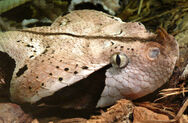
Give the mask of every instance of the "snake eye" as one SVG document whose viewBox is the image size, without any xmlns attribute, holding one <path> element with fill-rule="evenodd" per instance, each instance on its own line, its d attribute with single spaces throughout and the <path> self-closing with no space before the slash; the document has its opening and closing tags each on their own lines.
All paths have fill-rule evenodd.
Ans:
<svg viewBox="0 0 188 123">
<path fill-rule="evenodd" d="M 154 47 L 149 49 L 148 58 L 152 60 L 154 60 L 156 57 L 157 59 L 157 57 L 160 53 L 160 49 L 158 47 Z"/>
<path fill-rule="evenodd" d="M 126 67 L 129 61 L 128 57 L 124 54 L 122 53 L 115 53 L 117 54 L 113 54 L 111 57 L 111 63 L 113 67 L 117 68 L 121 68 Z"/>
</svg>

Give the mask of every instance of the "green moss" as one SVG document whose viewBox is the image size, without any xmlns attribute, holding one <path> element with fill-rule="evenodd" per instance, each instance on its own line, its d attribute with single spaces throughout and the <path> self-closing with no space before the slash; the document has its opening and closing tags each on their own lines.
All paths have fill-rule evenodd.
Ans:
<svg viewBox="0 0 188 123">
<path fill-rule="evenodd" d="M 29 1 L 31 0 L 1 0 L 0 3 L 0 14 L 1 14 L 11 9 L 16 7 Z"/>
</svg>

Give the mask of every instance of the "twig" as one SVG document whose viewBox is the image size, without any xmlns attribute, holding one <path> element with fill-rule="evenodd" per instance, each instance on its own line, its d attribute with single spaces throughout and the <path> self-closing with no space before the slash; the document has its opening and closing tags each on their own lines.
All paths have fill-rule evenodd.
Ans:
<svg viewBox="0 0 188 123">
<path fill-rule="evenodd" d="M 170 120 L 153 120 L 141 121 L 137 123 L 172 123 L 178 121 L 181 117 L 186 109 L 188 105 L 188 99 L 186 99 L 185 103 L 183 105 L 180 109 L 175 118 Z"/>
<path fill-rule="evenodd" d="M 143 0 L 140 0 L 140 2 L 138 10 L 137 15 L 141 15 L 140 14 L 142 8 Z"/>
</svg>

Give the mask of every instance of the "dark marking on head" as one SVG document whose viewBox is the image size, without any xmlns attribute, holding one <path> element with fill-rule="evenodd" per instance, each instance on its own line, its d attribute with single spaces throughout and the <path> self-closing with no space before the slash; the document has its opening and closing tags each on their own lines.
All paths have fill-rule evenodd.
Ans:
<svg viewBox="0 0 188 123">
<path fill-rule="evenodd" d="M 60 66 L 56 66 L 57 70 L 59 67 Z"/>
<path fill-rule="evenodd" d="M 37 52 L 35 49 L 33 52 Z"/>
<path fill-rule="evenodd" d="M 29 86 L 29 90 L 33 89 L 31 88 L 33 87 Z"/>
<path fill-rule="evenodd" d="M 33 38 L 30 38 L 31 43 L 33 40 Z"/>
<path fill-rule="evenodd" d="M 54 74 L 50 73 L 48 74 L 51 76 Z"/>
<path fill-rule="evenodd" d="M 53 58 L 54 58 L 54 56 L 50 57 Z"/>
<path fill-rule="evenodd" d="M 124 46 L 120 46 L 120 48 L 124 48 Z"/>
<path fill-rule="evenodd" d="M 64 68 L 64 71 L 68 71 L 70 69 L 68 68 Z"/>
<path fill-rule="evenodd" d="M 18 72 L 16 74 L 17 77 L 19 77 L 28 69 L 27 65 L 24 65 L 24 67 L 20 68 Z"/>
<path fill-rule="evenodd" d="M 116 17 L 112 16 L 108 16 L 111 18 L 117 21 L 119 21 Z"/>
<path fill-rule="evenodd" d="M 35 77 L 38 78 L 38 76 Z"/>
<path fill-rule="evenodd" d="M 50 58 L 47 59 L 50 60 Z"/>
<path fill-rule="evenodd" d="M 46 45 L 46 48 L 50 48 L 49 44 L 47 47 Z"/>
<path fill-rule="evenodd" d="M 44 60 L 40 61 L 43 62 L 44 62 Z"/>
<path fill-rule="evenodd" d="M 41 86 L 44 86 L 44 83 L 41 83 Z"/>
<path fill-rule="evenodd" d="M 88 69 L 88 67 L 86 66 L 82 66 L 82 69 Z"/>
<path fill-rule="evenodd" d="M 59 61 L 62 62 L 62 60 Z"/>
<path fill-rule="evenodd" d="M 50 53 L 54 54 L 55 52 L 55 50 L 51 50 L 53 51 Z"/>
<path fill-rule="evenodd" d="M 111 45 L 114 45 L 114 42 L 111 42 Z"/>
<path fill-rule="evenodd" d="M 117 47 L 118 46 L 114 47 L 116 50 Z"/>
<path fill-rule="evenodd" d="M 59 77 L 58 80 L 61 81 L 64 79 L 61 77 Z"/>
<path fill-rule="evenodd" d="M 133 50 L 135 49 L 131 48 L 132 51 L 135 51 Z"/>
<path fill-rule="evenodd" d="M 29 47 L 34 48 L 34 46 L 32 45 L 27 44 L 26 47 Z"/>
<path fill-rule="evenodd" d="M 41 53 L 44 54 L 49 50 L 46 49 Z"/>
<path fill-rule="evenodd" d="M 30 58 L 34 57 L 34 55 L 32 55 L 28 58 Z"/>
<path fill-rule="evenodd" d="M 130 48 L 127 48 L 127 50 L 130 50 Z"/>
<path fill-rule="evenodd" d="M 78 67 L 78 65 L 77 63 L 75 67 Z"/>
<path fill-rule="evenodd" d="M 17 40 L 19 41 L 15 41 L 17 42 L 21 42 L 21 40 Z"/>
<path fill-rule="evenodd" d="M 74 70 L 74 74 L 77 74 L 79 72 L 75 71 Z"/>
</svg>

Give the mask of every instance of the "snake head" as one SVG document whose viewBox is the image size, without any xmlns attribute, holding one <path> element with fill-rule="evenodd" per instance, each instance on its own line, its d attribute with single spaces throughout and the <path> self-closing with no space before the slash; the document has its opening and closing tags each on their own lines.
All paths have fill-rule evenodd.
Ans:
<svg viewBox="0 0 188 123">
<path fill-rule="evenodd" d="M 33 104 L 42 101 L 47 100 L 69 105 L 73 106 L 73 100 L 77 100 L 75 104 L 79 104 L 79 106 L 86 105 L 94 101 L 88 101 L 88 99 L 95 99 L 98 107 L 104 107 L 112 104 L 117 100 L 123 98 L 131 99 L 133 100 L 149 94 L 164 84 L 170 77 L 173 71 L 179 52 L 178 45 L 175 39 L 160 27 L 155 34 L 148 32 L 142 24 L 135 22 L 122 22 L 119 18 L 108 15 L 104 13 L 92 10 L 79 10 L 70 13 L 64 16 L 60 16 L 51 26 L 45 27 L 39 27 L 16 31 L 0 33 L 0 51 L 10 56 L 14 61 L 15 68 L 11 71 L 14 72 L 9 76 L 10 84 L 10 97 L 12 101 L 19 103 L 29 103 Z M 57 95 L 55 100 L 51 97 Z M 111 62 L 112 66 L 108 67 Z M 62 101 L 59 101 L 60 97 Z"/>
<path fill-rule="evenodd" d="M 117 100 L 123 98 L 129 99 L 133 100 L 144 96 L 154 91 L 160 87 L 166 82 L 167 82 L 171 75 L 175 66 L 176 61 L 179 56 L 179 48 L 177 43 L 173 36 L 168 34 L 162 27 L 157 30 L 157 34 L 152 41 L 143 42 L 141 43 L 137 41 L 131 44 L 133 52 L 123 51 L 120 53 L 113 54 L 111 58 L 112 67 L 107 70 L 106 74 L 105 87 L 101 95 L 101 97 L 97 104 L 97 107 L 102 107 L 113 104 Z"/>
</svg>

